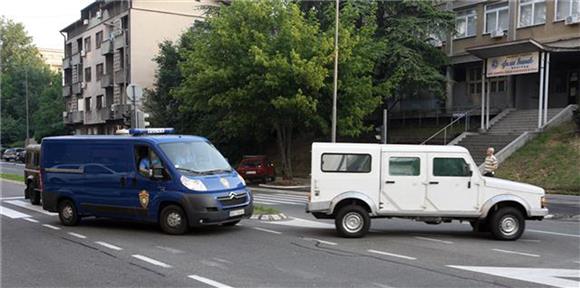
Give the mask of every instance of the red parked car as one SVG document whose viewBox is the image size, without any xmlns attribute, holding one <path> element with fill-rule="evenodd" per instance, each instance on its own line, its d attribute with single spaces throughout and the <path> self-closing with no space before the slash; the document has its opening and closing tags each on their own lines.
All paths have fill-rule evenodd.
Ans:
<svg viewBox="0 0 580 288">
<path fill-rule="evenodd" d="M 273 163 L 264 155 L 253 155 L 251 156 L 244 156 L 242 160 L 238 166 L 236 170 L 244 179 L 252 181 L 259 180 L 266 182 L 275 180 L 275 168 Z"/>
</svg>

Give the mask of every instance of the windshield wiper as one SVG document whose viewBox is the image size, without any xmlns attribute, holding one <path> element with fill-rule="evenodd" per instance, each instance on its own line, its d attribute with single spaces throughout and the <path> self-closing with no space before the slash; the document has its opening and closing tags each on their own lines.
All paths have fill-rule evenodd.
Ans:
<svg viewBox="0 0 580 288">
<path fill-rule="evenodd" d="M 226 173 L 231 173 L 232 171 L 232 169 L 215 169 L 213 170 L 209 170 L 201 172 L 207 175 L 212 175 Z"/>
<path fill-rule="evenodd" d="M 184 171 L 192 174 L 199 175 L 203 175 L 203 172 L 199 171 L 197 171 L 185 168 L 180 167 L 176 167 L 177 170 Z"/>
</svg>

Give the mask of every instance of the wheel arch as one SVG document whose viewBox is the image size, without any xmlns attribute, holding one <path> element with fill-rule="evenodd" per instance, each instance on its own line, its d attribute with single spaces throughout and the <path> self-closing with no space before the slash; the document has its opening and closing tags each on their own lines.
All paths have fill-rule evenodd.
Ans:
<svg viewBox="0 0 580 288">
<path fill-rule="evenodd" d="M 374 215 L 376 211 L 376 205 L 374 201 L 367 195 L 363 193 L 354 191 L 349 191 L 340 194 L 334 198 L 331 202 L 331 214 L 333 215 L 341 208 L 347 205 L 355 204 L 365 208 L 370 215 Z"/>
<path fill-rule="evenodd" d="M 529 217 L 530 208 L 526 201 L 517 196 L 513 195 L 499 195 L 492 198 L 485 202 L 485 203 L 482 207 L 482 213 L 480 219 L 486 218 L 499 209 L 503 207 L 513 207 L 521 211 L 523 216 L 526 218 Z"/>
</svg>

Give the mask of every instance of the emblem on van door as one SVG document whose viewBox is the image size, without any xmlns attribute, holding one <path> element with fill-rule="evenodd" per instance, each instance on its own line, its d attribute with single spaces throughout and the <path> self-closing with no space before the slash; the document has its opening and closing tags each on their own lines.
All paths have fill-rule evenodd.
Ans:
<svg viewBox="0 0 580 288">
<path fill-rule="evenodd" d="M 140 203 L 143 208 L 147 208 L 147 207 L 149 203 L 149 194 L 146 190 L 142 190 L 138 195 L 139 195 L 139 201 Z"/>
<path fill-rule="evenodd" d="M 230 184 L 228 180 L 225 178 L 220 178 L 220 181 L 225 188 L 230 188 Z"/>
</svg>

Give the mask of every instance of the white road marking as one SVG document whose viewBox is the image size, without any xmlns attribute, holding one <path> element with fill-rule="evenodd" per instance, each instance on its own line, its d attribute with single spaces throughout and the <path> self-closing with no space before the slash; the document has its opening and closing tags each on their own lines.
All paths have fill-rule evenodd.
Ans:
<svg viewBox="0 0 580 288">
<path fill-rule="evenodd" d="M 4 202 L 30 210 L 44 214 L 54 216 L 59 214 L 55 213 L 49 212 L 45 210 L 40 206 L 33 205 L 29 202 L 21 200 L 11 200 L 9 201 L 4 201 Z"/>
<path fill-rule="evenodd" d="M 265 223 L 277 225 L 291 226 L 295 227 L 308 228 L 332 229 L 334 229 L 336 225 L 315 221 L 298 218 L 290 218 L 289 220 L 285 221 L 277 221 L 263 222 Z"/>
<path fill-rule="evenodd" d="M 35 223 L 39 223 L 39 221 L 33 218 L 21 218 L 23 219 L 30 222 Z"/>
<path fill-rule="evenodd" d="M 147 262 L 151 264 L 165 268 L 171 268 L 172 266 L 157 260 L 141 255 L 137 254 L 135 254 L 131 256 L 133 257 L 143 261 Z"/>
<path fill-rule="evenodd" d="M 540 257 L 540 255 L 527 253 L 514 251 L 499 249 L 492 249 L 493 251 L 505 253 L 509 254 L 513 254 L 525 256 L 534 257 Z"/>
<path fill-rule="evenodd" d="M 58 227 L 52 225 L 46 224 L 42 224 L 42 226 L 55 230 L 62 230 L 60 229 L 62 228 Z"/>
<path fill-rule="evenodd" d="M 580 282 L 564 278 L 580 278 L 580 270 L 570 269 L 557 269 L 535 268 L 495 267 L 471 266 L 460 266 L 448 265 L 447 267 L 488 274 L 508 278 L 558 287 L 580 287 Z"/>
<path fill-rule="evenodd" d="M 416 260 L 416 258 L 408 256 L 397 254 L 381 251 L 370 249 L 369 248 L 368 252 L 377 254 L 382 255 L 396 257 L 405 259 L 410 260 Z"/>
<path fill-rule="evenodd" d="M 269 197 L 263 197 L 255 196 L 254 199 L 260 201 L 266 201 L 278 203 L 293 205 L 302 205 L 306 203 L 307 202 L 301 203 L 303 202 L 295 202 L 287 200 L 281 200 Z"/>
<path fill-rule="evenodd" d="M 26 214 L 1 206 L 0 207 L 0 215 L 3 215 L 13 219 L 20 218 L 24 218 L 31 217 L 31 215 Z"/>
<path fill-rule="evenodd" d="M 184 253 L 184 251 L 177 249 L 169 247 L 163 246 L 157 246 L 155 247 L 165 251 L 169 252 L 173 254 L 179 254 Z"/>
<path fill-rule="evenodd" d="M 312 238 L 304 237 L 301 239 L 308 241 L 315 241 L 322 244 L 332 245 L 333 246 L 338 245 L 337 243 L 323 240 Z"/>
<path fill-rule="evenodd" d="M 1 197 L 0 200 L 5 200 L 20 199 L 25 199 L 24 196 L 15 196 L 13 197 Z"/>
<path fill-rule="evenodd" d="M 190 278 L 206 284 L 217 288 L 232 288 L 231 286 L 215 281 L 207 278 L 196 275 L 189 275 L 188 277 Z"/>
<path fill-rule="evenodd" d="M 580 264 L 580 261 L 573 261 L 576 263 Z"/>
<path fill-rule="evenodd" d="M 423 237 L 419 236 L 415 236 L 416 239 L 424 240 L 429 241 L 441 243 L 448 244 L 453 244 L 453 242 L 451 241 L 442 240 L 433 238 Z"/>
<path fill-rule="evenodd" d="M 225 263 L 228 264 L 233 264 L 233 262 L 223 259 L 215 257 L 213 259 L 219 262 Z"/>
<path fill-rule="evenodd" d="M 520 239 L 519 241 L 529 242 L 538 243 L 542 241 L 535 239 L 534 239 Z"/>
<path fill-rule="evenodd" d="M 580 235 L 572 234 L 561 233 L 555 232 L 546 231 L 530 229 L 526 229 L 526 231 L 530 232 L 546 234 L 561 236 L 565 236 L 572 237 L 580 238 Z"/>
<path fill-rule="evenodd" d="M 270 233 L 279 235 L 283 233 L 281 232 L 276 231 L 263 228 L 257 227 L 252 227 L 253 229 L 261 231 Z"/>
<path fill-rule="evenodd" d="M 114 250 L 119 251 L 123 250 L 122 248 L 111 244 L 106 242 L 98 241 L 93 242 L 104 247 Z"/>
<path fill-rule="evenodd" d="M 87 236 L 80 234 L 72 232 L 68 232 L 69 235 L 82 239 L 86 239 L 87 237 Z"/>
</svg>

